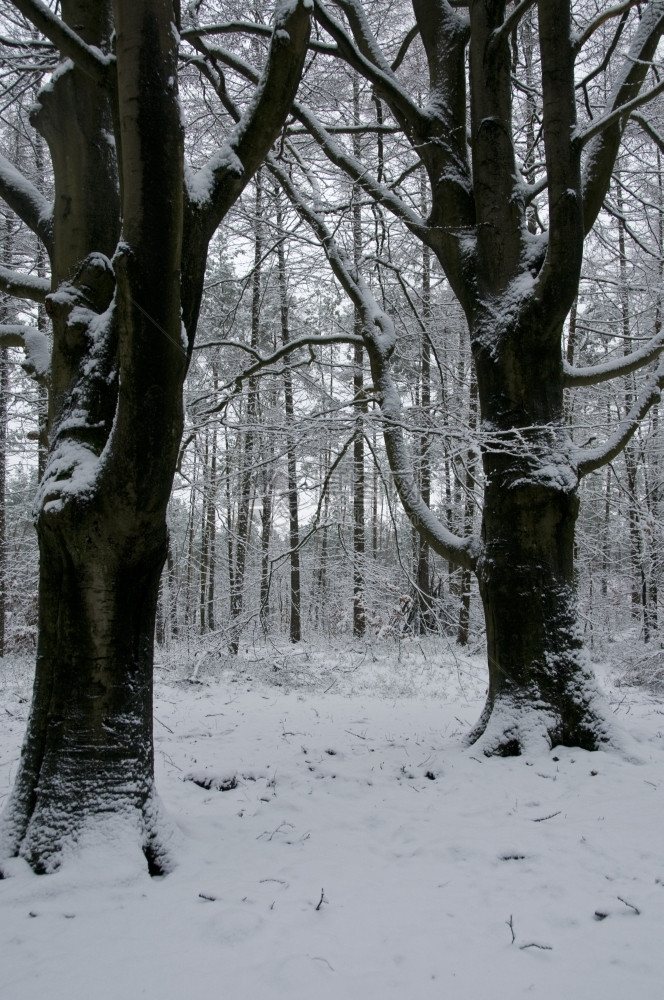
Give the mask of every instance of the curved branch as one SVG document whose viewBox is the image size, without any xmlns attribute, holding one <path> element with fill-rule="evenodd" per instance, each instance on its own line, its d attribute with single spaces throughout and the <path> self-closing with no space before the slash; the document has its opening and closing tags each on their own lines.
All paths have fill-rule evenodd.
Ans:
<svg viewBox="0 0 664 1000">
<path fill-rule="evenodd" d="M 574 137 L 574 141 L 582 146 L 620 120 L 629 117 L 631 112 L 649 102 L 664 91 L 664 79 L 644 93 L 639 95 L 630 101 L 616 108 L 612 111 L 594 120 L 585 130 Z"/>
<path fill-rule="evenodd" d="M 578 449 L 577 456 L 577 471 L 580 478 L 605 466 L 621 453 L 635 433 L 641 421 L 646 415 L 652 406 L 660 401 L 662 388 L 664 390 L 664 365 L 660 364 L 659 368 L 649 380 L 625 418 L 620 421 L 614 433 L 601 447 L 592 449 Z"/>
<path fill-rule="evenodd" d="M 4 156 L 0 152 L 0 196 L 33 233 L 40 237 L 48 253 L 52 251 L 53 222 L 53 211 L 52 206 L 33 184 Z"/>
<path fill-rule="evenodd" d="M 519 22 L 529 9 L 534 6 L 537 0 L 521 0 L 507 17 L 501 26 L 494 31 L 489 43 L 490 49 L 498 44 L 500 40 L 509 36 L 517 26 Z"/>
<path fill-rule="evenodd" d="M 395 73 L 403 61 L 413 41 L 420 33 L 419 25 L 416 24 L 409 30 L 404 39 L 395 58 L 392 63 L 390 68 Z"/>
<path fill-rule="evenodd" d="M 333 272 L 357 309 L 362 322 L 362 338 L 368 355 L 383 420 L 382 430 L 388 459 L 397 491 L 406 514 L 421 536 L 438 555 L 467 569 L 474 570 L 479 552 L 479 540 L 474 536 L 462 538 L 454 534 L 442 524 L 425 503 L 415 479 L 412 462 L 403 434 L 401 415 L 401 403 L 391 372 L 389 360 L 396 340 L 396 332 L 391 318 L 378 305 L 371 292 L 344 253 L 337 245 L 322 216 L 311 209 L 273 155 L 267 157 L 267 166 L 280 183 L 299 214 L 311 227 L 321 242 Z"/>
<path fill-rule="evenodd" d="M 46 384 L 50 370 L 51 352 L 51 344 L 49 338 L 40 330 L 34 327 L 17 324 L 2 324 L 0 328 L 0 347 L 21 347 L 25 352 L 26 360 L 23 366 L 28 373 L 33 375 L 40 384 Z"/>
<path fill-rule="evenodd" d="M 402 118 L 402 122 L 412 129 L 419 131 L 423 128 L 423 119 L 421 111 L 399 84 L 392 69 L 385 59 L 374 38 L 361 6 L 353 0 L 334 0 L 347 15 L 355 40 L 355 44 L 343 27 L 327 11 L 320 1 L 315 1 L 315 18 L 337 43 L 339 56 L 373 85 L 380 96 L 387 100 L 394 112 Z"/>
<path fill-rule="evenodd" d="M 294 101 L 292 109 L 293 116 L 319 144 L 330 161 L 341 169 L 373 199 L 380 203 L 399 219 L 416 235 L 427 244 L 431 238 L 431 232 L 424 220 L 393 192 L 390 188 L 375 181 L 367 171 L 365 166 L 334 141 L 330 132 L 307 107 L 298 101 Z M 207 48 L 207 55 L 218 59 L 243 75 L 252 82 L 256 82 L 258 78 L 256 71 L 247 63 L 228 51 L 216 48 Z"/>
<path fill-rule="evenodd" d="M 260 79 L 252 102 L 220 149 L 194 177 L 189 179 L 188 191 L 192 206 L 200 211 L 202 218 L 202 228 L 209 238 L 255 173 L 278 134 L 289 111 L 299 83 L 309 41 L 311 0 L 281 0 L 277 10 L 267 62 Z"/>
<path fill-rule="evenodd" d="M 660 152 L 664 154 L 664 138 L 641 114 L 633 113 L 630 118 L 637 123 L 646 134 L 655 144 L 658 148 Z"/>
<path fill-rule="evenodd" d="M 664 1 L 654 0 L 644 10 L 640 24 L 624 60 L 623 66 L 606 106 L 599 132 L 590 137 L 587 130 L 583 141 L 588 142 L 583 173 L 584 226 L 586 234 L 591 230 L 600 211 L 611 180 L 615 161 L 629 116 L 629 109 L 636 107 L 632 103 L 638 96 L 664 30 Z"/>
<path fill-rule="evenodd" d="M 18 298 L 28 299 L 40 303 L 44 303 L 46 296 L 50 291 L 50 282 L 45 279 L 25 273 L 19 273 L 7 268 L 0 266 L 0 291 Z"/>
<path fill-rule="evenodd" d="M 219 224 L 256 172 L 283 125 L 291 107 L 302 74 L 310 33 L 310 13 L 313 0 L 279 0 L 267 61 L 260 78 L 252 71 L 248 78 L 257 84 L 253 99 L 228 138 L 202 170 L 186 178 L 182 264 L 183 284 L 183 319 L 191 348 L 193 344 L 200 306 L 208 243 Z M 200 38 L 195 44 L 199 51 L 208 52 Z M 228 104 L 220 92 L 221 101 Z"/>
<path fill-rule="evenodd" d="M 115 57 L 105 55 L 98 49 L 88 45 L 66 24 L 58 17 L 40 0 L 12 0 L 13 5 L 47 38 L 57 47 L 63 57 L 71 58 L 80 69 L 93 79 L 105 85 L 108 81 L 110 72 L 115 64 Z"/>
<path fill-rule="evenodd" d="M 582 368 L 576 368 L 563 361 L 564 385 L 569 388 L 573 388 L 596 385 L 619 376 L 624 376 L 632 373 L 644 367 L 659 356 L 664 349 L 664 332 L 661 332 L 642 348 L 627 355 L 604 364 Z"/>
<path fill-rule="evenodd" d="M 264 25 L 254 22 L 239 20 L 201 27 L 186 29 L 180 32 L 181 39 L 195 44 L 196 40 L 221 34 L 238 33 L 252 34 L 261 37 L 272 37 L 273 27 L 269 25 Z M 331 45 L 310 39 L 308 45 L 309 50 L 322 54 L 333 55 L 339 55 L 339 51 L 336 45 Z"/>
<path fill-rule="evenodd" d="M 577 54 L 585 44 L 600 27 L 609 20 L 615 17 L 621 16 L 637 5 L 640 0 L 624 0 L 624 2 L 612 7 L 598 15 L 595 19 L 588 24 L 583 32 L 574 39 L 574 49 Z"/>
</svg>

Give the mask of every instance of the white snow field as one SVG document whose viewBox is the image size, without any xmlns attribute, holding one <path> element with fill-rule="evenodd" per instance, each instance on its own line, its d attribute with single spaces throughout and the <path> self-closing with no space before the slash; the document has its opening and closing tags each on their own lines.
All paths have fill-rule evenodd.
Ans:
<svg viewBox="0 0 664 1000">
<path fill-rule="evenodd" d="M 600 670 L 611 709 L 630 753 L 556 749 L 538 756 L 487 760 L 459 743 L 480 712 L 486 682 L 481 657 L 461 659 L 437 639 L 366 645 L 247 648 L 235 664 L 211 658 L 192 669 L 184 655 L 158 668 L 155 730 L 158 790 L 173 827 L 174 870 L 164 877 L 150 878 L 134 837 L 89 843 L 54 875 L 36 877 L 21 859 L 3 864 L 7 877 L 0 882 L 0 997 L 7 1000 L 187 1000 L 191 997 L 232 997 L 244 1000 L 490 1000 L 582 998 L 658 1000 L 664 996 L 664 706 L 644 689 L 613 686 L 608 668 Z M 0 665 L 0 806 L 12 784 L 29 704 L 30 670 L 7 658 Z"/>
</svg>

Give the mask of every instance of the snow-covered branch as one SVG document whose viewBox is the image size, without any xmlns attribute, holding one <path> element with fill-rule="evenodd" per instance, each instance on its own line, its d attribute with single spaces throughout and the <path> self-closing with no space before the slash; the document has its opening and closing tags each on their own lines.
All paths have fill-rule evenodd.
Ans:
<svg viewBox="0 0 664 1000">
<path fill-rule="evenodd" d="M 316 0 L 315 7 L 316 19 L 335 41 L 342 58 L 368 80 L 410 127 L 421 131 L 423 124 L 421 110 L 400 85 L 393 71 L 376 42 L 361 5 L 353 0 L 334 0 L 347 15 L 355 40 L 355 44 L 342 25 L 331 16 L 320 0 Z"/>
<path fill-rule="evenodd" d="M 474 536 L 462 538 L 454 534 L 443 525 L 424 502 L 414 474 L 412 460 L 403 434 L 401 401 L 391 373 L 390 358 L 396 342 L 396 331 L 391 317 L 381 309 L 370 290 L 344 252 L 336 243 L 321 214 L 313 210 L 274 156 L 269 154 L 266 162 L 300 215 L 311 227 L 321 242 L 333 272 L 357 309 L 361 319 L 362 339 L 369 358 L 373 380 L 381 411 L 383 436 L 390 467 L 402 505 L 410 521 L 433 550 L 444 558 L 467 569 L 474 569 L 479 551 L 479 540 Z"/>
<path fill-rule="evenodd" d="M 602 364 L 581 368 L 576 368 L 563 361 L 564 377 L 564 382 L 567 387 L 572 388 L 596 385 L 616 377 L 628 375 L 642 368 L 659 356 L 664 349 L 664 332 L 661 332 L 642 348 L 625 356 L 608 361 Z"/>
<path fill-rule="evenodd" d="M 12 0 L 14 6 L 47 38 L 55 45 L 64 57 L 69 58 L 89 76 L 102 83 L 106 83 L 115 61 L 113 56 L 104 54 L 98 49 L 85 43 L 80 36 L 51 11 L 49 7 L 40 0 Z"/>
<path fill-rule="evenodd" d="M 626 416 L 619 422 L 614 432 L 600 447 L 589 449 L 579 449 L 577 453 L 577 470 L 580 478 L 608 464 L 622 452 L 638 428 L 640 423 L 653 405 L 660 401 L 662 388 L 664 390 L 664 364 L 660 364 L 656 372 L 648 378 L 646 384 Z"/>
<path fill-rule="evenodd" d="M 607 101 L 604 114 L 598 117 L 589 128 L 593 130 L 592 136 L 588 130 L 580 137 L 580 141 L 586 144 L 583 174 L 584 228 L 587 233 L 591 230 L 600 211 L 612 177 L 615 160 L 629 116 L 629 112 L 639 106 L 639 93 L 648 73 L 660 39 L 664 30 L 664 0 L 654 0 L 643 10 L 640 23 L 618 74 L 612 91 Z M 652 98 L 655 88 L 648 93 Z"/>
<path fill-rule="evenodd" d="M 664 91 L 664 81 L 661 81 L 651 89 L 596 119 L 586 129 L 575 136 L 575 142 L 582 146 L 615 123 L 628 118 L 633 111 L 648 103 Z"/>
<path fill-rule="evenodd" d="M 0 291 L 13 296 L 43 303 L 50 290 L 50 282 L 46 279 L 25 273 L 14 272 L 13 270 L 0 266 Z"/>
<path fill-rule="evenodd" d="M 227 139 L 201 170 L 187 178 L 189 199 L 202 215 L 202 227 L 209 238 L 258 168 L 265 154 L 276 137 L 289 109 L 298 86 L 309 39 L 311 0 L 283 0 L 278 6 L 267 61 L 252 101 Z"/>
<path fill-rule="evenodd" d="M 5 157 L 0 152 L 0 196 L 16 214 L 42 241 L 49 252 L 52 244 L 52 206 L 29 180 Z"/>
<path fill-rule="evenodd" d="M 501 27 L 495 31 L 490 41 L 490 46 L 493 48 L 503 38 L 508 38 L 517 26 L 523 17 L 538 0 L 521 0 L 506 18 Z"/>
<path fill-rule="evenodd" d="M 51 350 L 51 344 L 47 335 L 37 328 L 25 325 L 15 324 L 2 324 L 0 328 L 0 347 L 22 347 L 25 353 L 26 360 L 23 366 L 29 374 L 33 374 L 38 382 L 45 382 L 50 372 Z"/>
<path fill-rule="evenodd" d="M 330 161 L 339 167 L 373 199 L 381 204 L 404 223 L 412 232 L 425 242 L 429 242 L 431 233 L 424 220 L 388 187 L 375 180 L 360 161 L 356 159 L 334 140 L 333 136 L 307 106 L 296 100 L 292 107 L 292 115 L 318 143 Z M 252 82 L 257 82 L 258 76 L 254 68 L 234 54 L 220 48 L 208 46 L 205 50 L 207 55 L 215 58 L 236 70 Z"/>
<path fill-rule="evenodd" d="M 596 31 L 609 20 L 623 15 L 638 4 L 639 0 L 624 0 L 624 2 L 618 4 L 604 11 L 588 24 L 582 33 L 578 35 L 574 40 L 574 47 L 576 52 L 579 52 Z"/>
<path fill-rule="evenodd" d="M 251 346 L 238 341 L 220 340 L 209 341 L 196 345 L 196 351 L 212 347 L 232 347 L 243 350 L 255 358 L 255 362 L 237 374 L 225 385 L 219 386 L 222 391 L 232 388 L 234 394 L 240 390 L 243 383 L 268 370 L 275 363 L 295 351 L 306 347 L 310 349 L 311 359 L 315 360 L 312 349 L 317 346 L 324 346 L 335 344 L 363 343 L 362 338 L 351 334 L 341 334 L 306 337 L 298 338 L 280 346 L 270 355 L 264 356 Z M 229 399 L 225 399 L 207 412 L 212 413 L 221 411 L 228 405 Z M 270 369 L 269 374 L 275 373 Z"/>
</svg>

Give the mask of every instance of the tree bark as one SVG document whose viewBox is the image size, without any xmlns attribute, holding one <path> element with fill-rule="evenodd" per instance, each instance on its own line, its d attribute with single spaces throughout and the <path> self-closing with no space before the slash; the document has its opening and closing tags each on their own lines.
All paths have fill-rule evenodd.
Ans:
<svg viewBox="0 0 664 1000">
<path fill-rule="evenodd" d="M 53 290 L 46 301 L 53 324 L 49 452 L 37 499 L 37 531 L 40 549 L 39 634 L 33 702 L 18 775 L 2 819 L 2 849 L 25 857 L 38 872 L 53 871 L 70 848 L 92 836 L 128 834 L 132 843 L 141 845 L 152 873 L 168 867 L 153 779 L 152 708 L 153 643 L 160 576 L 168 548 L 166 513 L 182 432 L 182 388 L 196 327 L 208 240 L 268 152 L 290 107 L 302 69 L 309 31 L 309 5 L 297 2 L 280 6 L 261 85 L 223 153 L 209 168 L 209 197 L 194 204 L 185 185 L 183 128 L 177 88 L 179 5 L 169 0 L 61 0 L 62 21 L 41 5 L 15 3 L 66 57 L 41 93 L 34 122 L 50 147 L 55 179 L 53 232 L 43 210 L 48 205 L 26 181 L 8 191 L 27 225 L 49 242 Z M 183 236 L 185 207 L 188 221 L 186 245 Z"/>
</svg>

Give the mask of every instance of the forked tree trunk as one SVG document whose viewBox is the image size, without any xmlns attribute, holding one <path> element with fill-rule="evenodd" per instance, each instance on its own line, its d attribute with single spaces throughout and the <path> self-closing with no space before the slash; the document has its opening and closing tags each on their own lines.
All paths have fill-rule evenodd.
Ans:
<svg viewBox="0 0 664 1000">
<path fill-rule="evenodd" d="M 182 206 L 169 203 L 168 192 L 182 191 L 182 134 L 177 99 L 167 81 L 177 73 L 177 51 L 168 17 L 159 16 L 150 0 L 116 10 L 115 30 L 119 102 L 122 106 L 122 176 L 132 175 L 136 187 L 123 187 L 123 243 L 116 249 L 119 215 L 111 143 L 98 143 L 100 128 L 110 126 L 108 104 L 99 100 L 98 86 L 76 68 L 65 69 L 43 96 L 38 121 L 51 147 L 56 175 L 54 292 L 46 299 L 54 330 L 50 450 L 37 501 L 37 531 L 40 549 L 39 634 L 33 702 L 19 772 L 3 821 L 4 846 L 23 855 L 38 872 L 56 868 L 68 843 L 84 841 L 88 833 L 129 828 L 131 841 L 141 843 L 153 872 L 167 864 L 158 833 L 153 785 L 152 692 L 153 645 L 159 581 L 167 550 L 166 512 L 182 428 L 182 387 L 187 361 L 180 337 L 179 265 L 182 249 Z M 69 3 L 68 11 L 87 40 L 108 39 L 109 9 Z M 73 147 L 62 149 L 63 128 Z M 146 80 L 142 59 L 154 67 Z M 84 145 L 90 139 L 96 145 L 91 155 Z M 173 156 L 162 157 L 165 142 Z M 116 251 L 112 264 L 103 253 Z"/>
<path fill-rule="evenodd" d="M 182 388 L 200 306 L 208 242 L 275 140 L 295 94 L 307 48 L 310 5 L 301 0 L 279 5 L 267 63 L 256 97 L 205 175 L 205 185 L 185 189 L 183 128 L 177 89 L 179 4 L 168 0 L 61 0 L 62 22 L 45 5 L 15 2 L 65 56 L 41 96 L 34 122 L 50 146 L 55 183 L 52 232 L 46 200 L 24 179 L 9 192 L 29 226 L 50 246 L 52 290 L 46 301 L 53 323 L 49 452 L 37 499 L 37 530 L 41 554 L 39 635 L 33 703 L 17 781 L 2 816 L 0 850 L 25 856 L 37 871 L 53 871 L 67 851 L 102 833 L 114 840 L 128 830 L 130 845 L 141 844 L 153 873 L 167 865 L 153 786 L 152 703 L 153 642 L 160 576 L 168 548 L 166 513 L 182 432 Z"/>
</svg>

